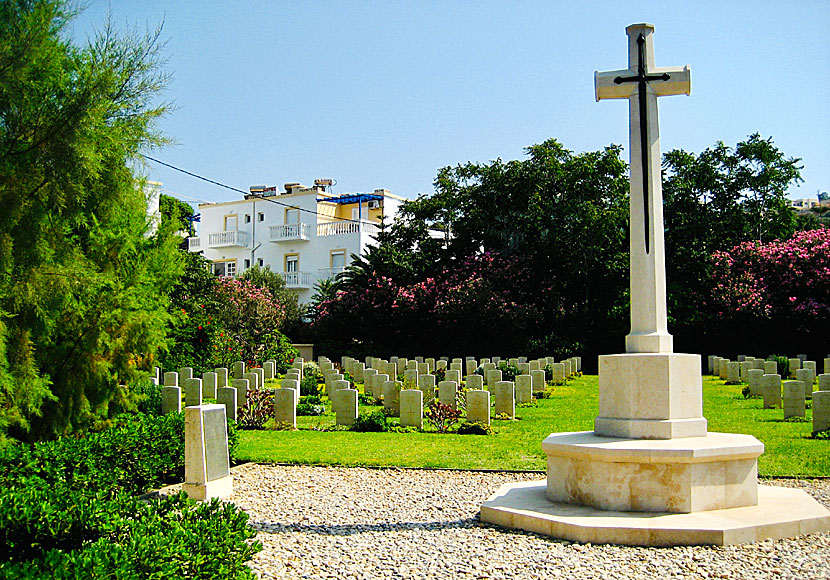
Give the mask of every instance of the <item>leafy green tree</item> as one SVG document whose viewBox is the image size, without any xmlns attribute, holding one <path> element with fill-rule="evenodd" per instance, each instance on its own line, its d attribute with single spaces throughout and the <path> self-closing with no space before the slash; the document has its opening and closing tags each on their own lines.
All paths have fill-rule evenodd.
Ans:
<svg viewBox="0 0 830 580">
<path fill-rule="evenodd" d="M 801 181 L 799 159 L 787 157 L 775 147 L 771 138 L 765 140 L 756 133 L 732 148 L 721 142 L 697 155 L 681 150 L 670 151 L 664 155 L 664 210 L 666 245 L 667 285 L 670 321 L 676 334 L 688 334 L 691 340 L 700 340 L 712 313 L 705 303 L 711 277 L 711 256 L 716 252 L 730 249 L 745 241 L 753 240 L 764 242 L 791 237 L 799 225 L 786 197 L 788 187 Z"/>
<path fill-rule="evenodd" d="M 86 47 L 73 46 L 64 29 L 71 15 L 61 0 L 24 0 L 0 2 L 0 304 L 5 326 L 0 347 L 0 426 L 21 437 L 44 438 L 104 419 L 130 402 L 119 385 L 136 378 L 162 343 L 169 319 L 167 295 L 181 269 L 175 240 L 165 228 L 150 238 L 143 183 L 134 172 L 139 150 L 165 143 L 154 125 L 166 109 L 156 101 L 166 77 L 159 72 L 158 33 L 119 36 L 107 25 Z"/>
<path fill-rule="evenodd" d="M 553 139 L 527 149 L 528 159 L 505 162 L 497 160 L 487 164 L 470 163 L 441 169 L 435 181 L 435 192 L 404 204 L 392 226 L 377 236 L 378 244 L 342 274 L 337 298 L 324 300 L 317 311 L 326 313 L 328 320 L 343 319 L 336 326 L 345 344 L 366 340 L 364 319 L 372 315 L 360 309 L 360 293 L 375 293 L 378 303 L 398 304 L 399 328 L 386 336 L 398 337 L 400 348 L 412 348 L 417 340 L 410 322 L 417 319 L 419 328 L 431 336 L 451 337 L 456 324 L 482 329 L 487 325 L 485 304 L 505 304 L 491 348 L 526 348 L 542 353 L 605 350 L 619 345 L 607 342 L 610 336 L 622 341 L 626 320 L 628 182 L 618 146 L 576 155 Z M 429 304 L 437 293 L 448 297 L 444 304 Z M 337 300 L 355 307 L 338 309 Z M 498 267 L 509 267 L 515 271 L 499 273 Z M 410 290 L 418 302 L 408 304 Z M 382 315 L 392 324 L 388 309 Z M 479 332 L 478 339 L 490 334 Z"/>
<path fill-rule="evenodd" d="M 162 193 L 159 198 L 159 211 L 161 215 L 162 222 L 169 220 L 173 222 L 180 230 L 186 232 L 189 237 L 194 235 L 192 221 L 195 215 L 195 211 L 191 205 L 176 198 Z"/>
</svg>

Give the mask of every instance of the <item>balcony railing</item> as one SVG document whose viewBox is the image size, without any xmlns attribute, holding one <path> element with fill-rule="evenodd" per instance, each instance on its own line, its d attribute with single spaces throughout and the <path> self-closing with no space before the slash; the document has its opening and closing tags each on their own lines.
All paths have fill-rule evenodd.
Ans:
<svg viewBox="0 0 830 580">
<path fill-rule="evenodd" d="M 340 221 L 317 224 L 317 236 L 321 237 L 337 235 L 353 234 L 362 232 L 374 236 L 380 231 L 378 226 L 375 223 L 364 221 L 359 222 L 355 221 L 345 221 Z"/>
<path fill-rule="evenodd" d="M 198 237 L 188 237 L 188 247 L 189 251 L 197 251 L 201 249 L 201 239 Z"/>
<path fill-rule="evenodd" d="M 345 267 L 338 267 L 336 268 L 324 268 L 318 270 L 318 279 L 332 279 L 336 277 L 341 272 L 345 271 Z"/>
<path fill-rule="evenodd" d="M 208 246 L 212 248 L 219 247 L 237 246 L 242 247 L 247 247 L 248 237 L 247 232 L 234 230 L 209 234 L 208 242 Z"/>
<path fill-rule="evenodd" d="M 281 274 L 285 280 L 287 288 L 293 288 L 298 289 L 311 287 L 311 272 L 301 272 L 282 272 Z"/>
<path fill-rule="evenodd" d="M 309 224 L 301 222 L 296 223 L 270 226 L 270 241 L 275 242 L 288 241 L 309 240 Z"/>
</svg>

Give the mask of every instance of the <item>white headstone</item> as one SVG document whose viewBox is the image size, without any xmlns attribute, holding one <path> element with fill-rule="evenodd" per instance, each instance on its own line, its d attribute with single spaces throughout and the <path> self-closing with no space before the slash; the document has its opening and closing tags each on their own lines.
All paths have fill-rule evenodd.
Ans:
<svg viewBox="0 0 830 580">
<path fill-rule="evenodd" d="M 237 412 L 247 405 L 247 394 L 250 389 L 250 381 L 247 379 L 233 379 L 231 386 L 236 390 L 237 396 Z"/>
<path fill-rule="evenodd" d="M 517 404 L 530 403 L 532 399 L 532 380 L 531 375 L 527 374 L 528 375 L 516 375 L 515 388 L 516 402 Z"/>
<path fill-rule="evenodd" d="M 216 393 L 218 380 L 218 376 L 216 372 L 205 372 L 202 377 L 203 385 L 203 396 L 207 398 L 216 399 Z"/>
<path fill-rule="evenodd" d="M 218 404 L 191 406 L 185 409 L 185 482 L 182 489 L 192 498 L 198 500 L 209 500 L 213 498 L 225 499 L 231 496 L 233 490 L 232 479 L 230 472 L 226 412 L 225 406 Z"/>
<path fill-rule="evenodd" d="M 171 413 L 177 413 L 181 411 L 181 388 L 174 386 L 165 386 L 161 388 L 162 406 L 162 414 L 165 415 Z"/>
<path fill-rule="evenodd" d="M 274 390 L 274 418 L 277 423 L 289 424 L 292 428 L 296 428 L 297 424 L 296 419 L 296 409 L 297 399 L 295 390 L 288 388 L 282 388 Z"/>
<path fill-rule="evenodd" d="M 336 425 L 342 425 L 349 426 L 353 424 L 358 415 L 358 394 L 357 390 L 346 388 L 336 390 L 332 404 L 333 409 L 336 415 Z"/>
<path fill-rule="evenodd" d="M 471 374 L 466 377 L 466 385 L 467 390 L 481 390 L 484 388 L 484 384 L 483 377 L 478 374 Z"/>
<path fill-rule="evenodd" d="M 515 417 L 515 387 L 513 381 L 500 381 L 495 384 L 495 404 L 494 411 L 496 415 L 504 414 L 510 417 Z"/>
<path fill-rule="evenodd" d="M 781 377 L 777 374 L 763 374 L 761 382 L 761 391 L 763 398 L 763 408 L 780 408 L 782 403 L 781 398 Z"/>
<path fill-rule="evenodd" d="M 197 378 L 190 378 L 188 379 L 184 379 L 183 386 L 186 407 L 197 406 L 202 404 L 202 380 Z"/>
<path fill-rule="evenodd" d="M 783 407 L 784 419 L 795 417 L 805 417 L 805 408 L 806 410 L 804 383 L 799 380 L 791 380 L 783 382 Z"/>
<path fill-rule="evenodd" d="M 481 422 L 490 426 L 490 395 L 489 391 L 476 389 L 467 391 L 467 422 Z"/>
<path fill-rule="evenodd" d="M 423 429 L 423 392 L 420 390 L 408 389 L 400 390 L 400 423 L 402 427 L 412 426 L 419 429 Z"/>
<path fill-rule="evenodd" d="M 225 406 L 226 410 L 226 416 L 233 421 L 237 421 L 237 393 L 235 388 L 231 387 L 219 387 L 217 390 L 217 404 L 221 404 Z"/>
<path fill-rule="evenodd" d="M 454 409 L 458 408 L 456 403 L 458 382 L 453 381 L 443 381 L 438 384 L 439 397 L 439 401 L 441 404 L 448 405 Z"/>
</svg>

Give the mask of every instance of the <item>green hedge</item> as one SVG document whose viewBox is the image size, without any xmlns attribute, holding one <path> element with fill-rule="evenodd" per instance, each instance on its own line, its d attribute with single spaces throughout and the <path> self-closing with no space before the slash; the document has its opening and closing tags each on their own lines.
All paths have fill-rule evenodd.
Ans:
<svg viewBox="0 0 830 580">
<path fill-rule="evenodd" d="M 184 469 L 184 421 L 182 413 L 160 417 L 140 414 L 121 416 L 114 427 L 102 432 L 37 444 L 11 446 L 0 452 L 0 578 L 254 578 L 244 563 L 260 547 L 247 541 L 255 534 L 246 524 L 247 515 L 233 506 L 219 503 L 199 504 L 181 494 L 160 501 L 140 502 L 135 497 L 143 492 L 182 480 Z M 233 423 L 229 421 L 229 443 L 234 452 L 238 437 Z"/>
</svg>

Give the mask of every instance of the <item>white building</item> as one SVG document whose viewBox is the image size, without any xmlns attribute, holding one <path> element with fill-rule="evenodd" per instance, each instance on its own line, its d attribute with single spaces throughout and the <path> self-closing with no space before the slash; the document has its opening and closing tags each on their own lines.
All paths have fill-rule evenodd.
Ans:
<svg viewBox="0 0 830 580">
<path fill-rule="evenodd" d="M 368 246 L 374 244 L 382 217 L 388 225 L 404 200 L 384 189 L 378 189 L 369 194 L 334 195 L 327 191 L 331 180 L 317 180 L 312 188 L 296 183 L 286 183 L 284 192 L 279 192 L 277 187 L 253 186 L 244 200 L 198 205 L 201 218 L 198 237 L 188 238 L 189 251 L 202 252 L 213 264 L 213 272 L 220 276 L 236 276 L 253 266 L 268 267 L 285 277 L 287 287 L 297 291 L 300 303 L 307 302 L 313 293 L 313 286 L 319 280 L 332 278 L 350 263 L 352 254 L 362 255 Z"/>
</svg>

